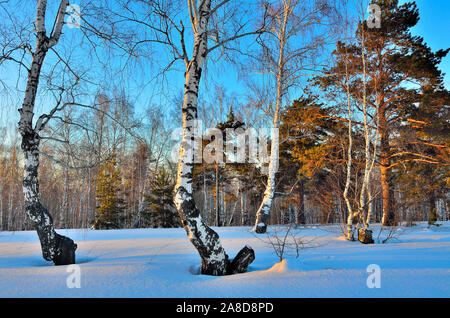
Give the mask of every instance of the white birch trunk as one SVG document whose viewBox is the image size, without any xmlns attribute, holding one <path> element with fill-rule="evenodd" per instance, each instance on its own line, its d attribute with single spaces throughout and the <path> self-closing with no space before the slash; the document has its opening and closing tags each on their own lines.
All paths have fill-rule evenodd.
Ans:
<svg viewBox="0 0 450 318">
<path fill-rule="evenodd" d="M 41 69 L 48 50 L 58 42 L 64 21 L 64 17 L 68 1 L 62 1 L 59 9 L 54 31 L 51 37 L 47 37 L 45 27 L 46 0 L 40 0 L 38 4 L 36 25 L 36 43 L 27 82 L 25 94 L 22 106 L 19 110 L 20 116 L 19 127 L 19 131 L 22 137 L 22 142 L 21 147 L 24 154 L 25 162 L 25 172 L 23 182 L 23 190 L 25 201 L 25 210 L 27 215 L 33 223 L 37 231 L 41 244 L 44 259 L 51 261 L 58 265 L 75 263 L 75 252 L 77 245 L 70 239 L 60 235 L 55 232 L 52 219 L 46 208 L 41 204 L 38 178 L 40 137 L 39 132 L 42 128 L 40 120 L 33 128 L 33 121 L 35 101 L 39 82 Z"/>
<path fill-rule="evenodd" d="M 235 260 L 240 261 L 243 255 L 255 254 L 248 246 L 241 250 L 231 264 L 225 251 L 221 244 L 218 234 L 209 227 L 203 220 L 194 200 L 192 182 L 193 184 L 194 156 L 194 134 L 197 130 L 197 116 L 198 93 L 201 76 L 207 53 L 207 27 L 211 11 L 211 0 L 200 0 L 198 10 L 193 1 L 189 0 L 188 3 L 190 10 L 194 10 L 191 20 L 195 37 L 192 57 L 187 66 L 185 76 L 184 99 L 182 107 L 182 116 L 183 130 L 180 148 L 177 175 L 177 180 L 174 191 L 174 202 L 182 221 L 184 227 L 190 240 L 199 253 L 202 261 L 202 274 L 219 276 L 233 273 L 239 270 L 246 270 L 246 266 L 238 269 Z"/>
<path fill-rule="evenodd" d="M 353 222 L 355 215 L 353 210 L 348 196 L 348 192 L 350 187 L 351 179 L 352 151 L 353 142 L 352 133 L 352 118 L 350 98 L 349 82 L 349 78 L 347 62 L 347 53 L 346 56 L 345 66 L 346 76 L 346 92 L 347 96 L 348 118 L 348 143 L 349 141 L 347 152 L 347 162 L 346 181 L 345 188 L 343 194 L 344 199 L 346 203 L 348 215 L 346 225 L 346 235 L 348 240 L 354 240 L 354 231 Z"/>
<path fill-rule="evenodd" d="M 241 213 L 241 224 L 242 226 L 246 225 L 246 216 L 245 205 L 244 200 L 245 200 L 243 191 L 242 193 L 241 191 L 240 199 Z"/>
<path fill-rule="evenodd" d="M 274 127 L 272 131 L 271 153 L 269 165 L 269 169 L 266 188 L 264 195 L 263 200 L 257 212 L 256 216 L 256 220 L 254 229 L 256 233 L 261 234 L 266 232 L 270 216 L 270 212 L 272 205 L 274 195 L 275 191 L 275 176 L 278 168 L 279 154 L 279 142 L 278 125 L 279 127 L 278 118 L 278 106 L 277 108 L 274 120 Z"/>
<path fill-rule="evenodd" d="M 256 214 L 256 219 L 254 229 L 257 234 L 262 234 L 266 232 L 270 216 L 270 212 L 275 191 L 275 176 L 278 169 L 279 161 L 279 114 L 284 93 L 284 89 L 283 85 L 284 81 L 284 62 L 285 64 L 284 51 L 287 39 L 286 30 L 289 17 L 292 10 L 290 2 L 284 4 L 283 11 L 282 22 L 278 31 L 279 48 L 276 80 L 277 80 L 276 102 L 273 123 L 271 147 L 271 151 L 266 188 L 264 194 L 263 200 Z"/>
<path fill-rule="evenodd" d="M 366 96 L 366 69 L 364 44 L 364 31 L 362 31 L 361 36 L 361 50 L 363 73 L 363 117 L 364 125 L 365 147 L 365 162 L 363 182 L 361 189 L 360 196 L 359 205 L 359 209 L 358 213 L 363 218 L 366 206 L 366 194 L 371 197 L 369 186 L 370 174 L 371 171 L 370 166 L 370 144 L 369 129 L 367 119 Z M 366 230 L 369 226 L 368 219 L 363 220 Z"/>
</svg>

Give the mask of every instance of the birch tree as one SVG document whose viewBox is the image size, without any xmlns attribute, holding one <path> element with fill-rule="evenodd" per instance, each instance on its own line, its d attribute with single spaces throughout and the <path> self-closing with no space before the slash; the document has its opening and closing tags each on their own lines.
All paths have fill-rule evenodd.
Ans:
<svg viewBox="0 0 450 318">
<path fill-rule="evenodd" d="M 364 129 L 365 147 L 365 155 L 364 174 L 359 201 L 359 210 L 360 220 L 364 226 L 363 233 L 367 232 L 370 225 L 372 215 L 374 195 L 373 197 L 370 184 L 376 156 L 379 136 L 378 122 L 374 123 L 377 128 L 375 134 L 371 134 L 371 129 L 369 124 L 369 115 L 367 101 L 367 71 L 365 54 L 365 42 L 366 34 L 364 29 L 361 29 L 360 40 L 361 53 L 362 71 L 362 109 Z M 364 6 L 362 1 L 360 4 L 360 15 L 362 23 L 365 21 Z M 375 94 L 377 94 L 377 87 L 375 87 Z M 373 145 L 373 149 L 371 149 L 371 145 Z M 375 116 L 370 116 L 372 118 Z"/>
<path fill-rule="evenodd" d="M 346 181 L 344 190 L 343 194 L 344 200 L 346 204 L 347 209 L 346 234 L 348 240 L 354 240 L 354 229 L 353 224 L 356 213 L 353 208 L 348 194 L 350 187 L 351 180 L 352 154 L 353 147 L 352 126 L 352 119 L 351 98 L 349 84 L 348 56 L 347 49 L 345 52 L 345 89 L 347 101 L 348 125 L 348 145 L 347 150 Z"/>
<path fill-rule="evenodd" d="M 133 23 L 144 31 L 138 35 L 139 39 L 135 41 L 136 47 L 162 45 L 168 54 L 169 60 L 161 73 L 164 74 L 173 69 L 174 64 L 179 61 L 185 62 L 183 102 L 181 108 L 182 118 L 182 135 L 179 154 L 176 183 L 174 190 L 174 201 L 186 232 L 190 240 L 199 253 L 202 261 L 202 273 L 210 275 L 223 275 L 246 271 L 247 267 L 254 259 L 254 252 L 249 246 L 244 247 L 231 263 L 220 241 L 218 234 L 205 223 L 195 202 L 193 192 L 194 146 L 198 125 L 198 101 L 200 82 L 207 59 L 213 50 L 219 52 L 218 58 L 226 54 L 232 43 L 245 36 L 258 35 L 263 30 L 259 27 L 254 27 L 248 14 L 249 10 L 238 1 L 226 0 L 222 1 L 202 0 L 197 1 L 188 0 L 186 6 L 177 1 L 122 1 L 122 9 L 114 15 L 119 20 Z M 189 25 L 182 22 L 186 17 L 189 21 Z M 187 52 L 192 48 L 191 55 Z"/>
<path fill-rule="evenodd" d="M 45 127 L 51 117 L 46 114 L 40 116 L 35 125 L 33 123 L 36 97 L 42 68 L 46 56 L 49 50 L 57 44 L 61 36 L 64 23 L 65 12 L 69 2 L 66 0 L 61 1 L 55 21 L 55 26 L 50 35 L 47 35 L 46 26 L 46 20 L 47 0 L 39 0 L 37 5 L 35 26 L 36 36 L 36 41 L 32 57 L 31 65 L 28 69 L 28 76 L 25 93 L 22 106 L 19 110 L 20 116 L 19 127 L 19 131 L 22 137 L 21 147 L 25 158 L 25 172 L 23 182 L 23 189 L 25 200 L 25 209 L 26 213 L 33 223 L 37 231 L 41 244 L 44 260 L 53 261 L 55 265 L 75 264 L 75 252 L 77 245 L 69 238 L 56 233 L 50 213 L 41 203 L 39 188 L 38 173 L 40 152 L 39 148 L 41 139 L 40 134 Z"/>
<path fill-rule="evenodd" d="M 353 241 L 355 229 L 354 224 L 357 223 L 357 228 L 361 224 L 365 227 L 358 230 L 358 236 L 369 238 L 364 243 L 372 242 L 371 237 L 371 232 L 368 231 L 372 210 L 372 195 L 370 183 L 373 168 L 375 160 L 378 138 L 378 129 L 376 132 L 374 141 L 370 132 L 369 117 L 367 106 L 367 89 L 366 85 L 367 81 L 365 51 L 365 30 L 361 29 L 359 34 L 360 54 L 360 61 L 351 60 L 349 56 L 348 41 L 347 33 L 348 25 L 346 24 L 344 56 L 344 73 L 342 86 L 345 91 L 347 107 L 348 125 L 348 139 L 346 173 L 346 181 L 343 195 L 346 205 L 348 213 L 346 223 L 346 238 Z M 359 197 L 356 193 L 354 200 L 356 207 L 353 207 L 349 193 L 352 177 L 353 135 L 352 102 L 355 102 L 350 86 L 352 81 L 361 81 L 361 92 L 356 98 L 356 103 L 363 106 L 358 108 L 362 111 L 363 123 L 362 122 L 365 143 L 364 150 L 364 170 L 361 184 L 358 188 L 358 171 L 355 171 L 354 182 L 354 189 L 360 188 Z M 350 75 L 355 73 L 354 70 L 350 70 L 351 64 L 356 64 L 361 65 L 362 73 L 359 80 L 357 75 L 350 79 Z M 363 2 L 360 2 L 360 20 L 359 24 L 365 23 L 364 9 Z M 374 148 L 372 153 L 371 147 L 372 143 Z"/>
<path fill-rule="evenodd" d="M 364 153 L 364 172 L 362 180 L 361 189 L 359 195 L 359 201 L 356 197 L 356 209 L 353 208 L 350 202 L 349 193 L 352 170 L 352 162 L 353 140 L 352 136 L 353 132 L 352 119 L 352 109 L 351 104 L 352 98 L 350 88 L 350 78 L 348 48 L 345 46 L 345 88 L 347 103 L 348 125 L 348 138 L 347 161 L 346 181 L 343 196 L 346 203 L 348 214 L 346 228 L 346 235 L 348 240 L 354 240 L 354 222 L 363 223 L 364 227 L 364 233 L 368 233 L 369 224 L 372 207 L 372 196 L 369 182 L 374 162 L 377 140 L 374 144 L 374 153 L 371 157 L 371 139 L 370 130 L 368 122 L 368 115 L 366 97 L 367 93 L 366 84 L 367 81 L 366 76 L 365 53 L 364 45 L 365 37 L 364 30 L 362 30 L 360 35 L 362 75 L 362 96 L 361 100 L 362 108 L 363 123 L 365 144 Z M 361 2 L 361 24 L 365 20 L 364 16 L 363 3 Z M 364 217 L 367 203 L 369 204 L 369 209 L 367 218 Z M 346 24 L 345 40 L 347 44 L 347 26 Z M 366 199 L 366 194 L 370 198 L 368 203 Z M 358 182 L 357 176 L 353 179 Z M 378 130 L 376 136 L 378 139 Z"/>
<path fill-rule="evenodd" d="M 254 251 L 247 246 L 242 249 L 230 265 L 217 233 L 206 225 L 194 201 L 192 184 L 194 156 L 192 141 L 192 134 L 197 128 L 197 106 L 198 92 L 202 71 L 207 55 L 212 48 L 208 48 L 208 23 L 212 13 L 220 6 L 229 1 L 222 2 L 212 9 L 210 0 L 199 1 L 198 6 L 192 0 L 188 1 L 190 22 L 194 33 L 194 45 L 191 59 L 184 55 L 186 65 L 184 99 L 182 107 L 182 113 L 183 133 L 180 148 L 176 183 L 174 191 L 174 200 L 186 231 L 192 243 L 198 250 L 202 260 L 202 274 L 221 275 L 237 272 L 246 271 L 247 267 L 254 259 Z"/>
<path fill-rule="evenodd" d="M 263 52 L 259 61 L 262 66 L 261 72 L 266 73 L 273 77 L 276 86 L 274 102 L 267 104 L 263 102 L 256 102 L 257 105 L 262 105 L 265 112 L 273 115 L 271 139 L 271 149 L 266 187 L 263 200 L 257 212 L 254 229 L 257 234 L 265 233 L 269 219 L 276 186 L 275 179 L 279 163 L 279 121 L 280 113 L 290 88 L 299 84 L 301 77 L 313 70 L 315 62 L 313 57 L 331 35 L 327 33 L 316 33 L 314 27 L 320 23 L 326 25 L 328 21 L 326 21 L 334 10 L 326 1 L 277 0 L 264 2 L 264 5 L 268 13 L 268 25 L 266 35 L 259 41 Z"/>
</svg>

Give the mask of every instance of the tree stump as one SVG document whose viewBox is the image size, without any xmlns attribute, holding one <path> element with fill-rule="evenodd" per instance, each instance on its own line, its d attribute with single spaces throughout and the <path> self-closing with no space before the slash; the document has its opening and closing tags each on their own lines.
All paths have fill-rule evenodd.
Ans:
<svg viewBox="0 0 450 318">
<path fill-rule="evenodd" d="M 361 243 L 366 244 L 373 244 L 374 242 L 373 238 L 372 237 L 372 231 L 368 229 L 366 229 L 360 228 L 358 231 L 358 239 Z"/>
<path fill-rule="evenodd" d="M 74 243 L 70 238 L 57 234 L 56 241 L 57 241 L 56 245 L 56 249 L 57 251 L 53 261 L 55 265 L 64 265 L 75 264 L 75 251 L 77 248 L 77 244 Z"/>
<path fill-rule="evenodd" d="M 262 234 L 266 233 L 267 229 L 267 225 L 264 223 L 259 223 L 255 228 L 255 232 L 258 234 Z"/>
<path fill-rule="evenodd" d="M 232 261 L 229 266 L 228 271 L 227 271 L 229 275 L 234 274 L 243 273 L 247 271 L 249 265 L 253 262 L 255 258 L 255 254 L 253 249 L 247 245 L 245 247 L 241 249 L 234 259 Z"/>
</svg>

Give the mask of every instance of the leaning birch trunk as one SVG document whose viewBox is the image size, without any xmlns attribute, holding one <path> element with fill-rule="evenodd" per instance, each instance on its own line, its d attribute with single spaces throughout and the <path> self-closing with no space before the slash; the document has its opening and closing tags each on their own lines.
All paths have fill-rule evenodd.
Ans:
<svg viewBox="0 0 450 318">
<path fill-rule="evenodd" d="M 183 130 L 180 148 L 177 175 L 177 180 L 174 190 L 174 202 L 176 206 L 184 227 L 191 242 L 198 251 L 202 262 L 202 274 L 218 276 L 246 271 L 248 266 L 254 260 L 254 251 L 247 246 L 242 249 L 231 263 L 221 244 L 218 234 L 204 222 L 194 200 L 192 182 L 193 184 L 194 154 L 194 137 L 197 127 L 197 113 L 198 91 L 202 70 L 207 53 L 207 27 L 211 11 L 211 0 L 203 0 L 200 4 L 192 21 L 195 38 L 192 58 L 187 65 L 185 76 L 184 100 L 182 108 L 182 116 Z M 190 0 L 188 5 L 195 10 L 195 4 Z"/>
<path fill-rule="evenodd" d="M 267 184 L 264 194 L 263 200 L 257 212 L 254 230 L 257 234 L 262 234 L 266 232 L 270 216 L 270 212 L 275 190 L 275 176 L 278 169 L 279 153 L 279 113 L 281 106 L 284 90 L 283 83 L 285 74 L 284 71 L 284 66 L 285 62 L 284 53 L 285 45 L 287 40 L 286 29 L 289 16 L 292 9 L 289 2 L 285 4 L 283 12 L 282 22 L 278 33 L 279 45 L 278 59 L 276 79 L 277 81 L 276 102 L 273 123 L 271 149 Z"/>
<path fill-rule="evenodd" d="M 274 120 L 274 127 L 272 131 L 271 154 L 270 158 L 268 175 L 268 179 L 266 187 L 264 194 L 263 200 L 257 212 L 256 217 L 255 227 L 254 229 L 256 233 L 261 234 L 265 233 L 267 229 L 267 225 L 269 221 L 270 216 L 270 212 L 272 205 L 275 189 L 275 177 L 278 167 L 278 162 L 279 144 L 278 121 L 278 105 L 277 108 Z"/>
<path fill-rule="evenodd" d="M 346 238 L 349 240 L 354 240 L 354 231 L 353 222 L 355 215 L 353 210 L 348 196 L 348 192 L 350 187 L 351 177 L 352 155 L 353 138 L 352 137 L 352 118 L 350 98 L 349 81 L 349 77 L 347 61 L 347 48 L 346 51 L 346 59 L 345 63 L 346 81 L 347 106 L 348 108 L 348 143 L 349 141 L 347 152 L 347 162 L 346 181 L 345 188 L 343 194 L 344 199 L 346 204 L 348 213 L 346 225 Z"/>
<path fill-rule="evenodd" d="M 365 147 L 365 161 L 363 183 L 361 189 L 360 195 L 359 210 L 358 212 L 360 216 L 363 216 L 366 208 L 366 194 L 368 191 L 370 176 L 370 146 L 369 129 L 367 119 L 366 94 L 366 65 L 365 61 L 364 40 L 364 29 L 361 34 L 361 50 L 363 73 L 363 117 L 364 125 Z M 363 221 L 366 230 L 369 226 L 366 220 Z"/>
<path fill-rule="evenodd" d="M 46 54 L 50 48 L 58 42 L 61 32 L 64 20 L 64 15 L 69 1 L 61 1 L 55 28 L 54 32 L 50 38 L 46 36 L 45 25 L 46 0 L 41 0 L 38 2 L 36 27 L 37 33 L 35 49 L 32 60 L 28 76 L 27 84 L 22 108 L 19 109 L 20 116 L 19 127 L 19 131 L 22 137 L 21 148 L 24 154 L 25 162 L 25 172 L 23 182 L 23 190 L 25 201 L 25 212 L 32 222 L 37 231 L 41 244 L 43 258 L 49 261 L 53 261 L 55 265 L 75 264 L 75 251 L 77 246 L 70 238 L 60 235 L 55 232 L 52 219 L 47 209 L 41 204 L 38 178 L 40 137 L 39 132 L 44 128 L 42 123 L 43 117 L 38 120 L 35 127 L 33 127 L 33 121 L 35 101 L 41 70 Z"/>
</svg>

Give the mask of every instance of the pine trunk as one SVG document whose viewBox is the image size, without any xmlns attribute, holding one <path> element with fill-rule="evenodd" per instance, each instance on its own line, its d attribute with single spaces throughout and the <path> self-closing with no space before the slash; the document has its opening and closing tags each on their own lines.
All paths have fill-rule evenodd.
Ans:
<svg viewBox="0 0 450 318">
<path fill-rule="evenodd" d="M 299 183 L 299 190 L 297 193 L 297 219 L 296 221 L 297 225 L 300 224 L 304 224 L 306 223 L 305 216 L 305 211 L 304 206 L 305 208 L 304 201 L 304 183 L 305 182 L 301 181 Z"/>
<path fill-rule="evenodd" d="M 437 221 L 436 204 L 436 199 L 432 190 L 428 197 L 429 199 L 429 215 L 428 224 L 433 224 Z"/>
</svg>

